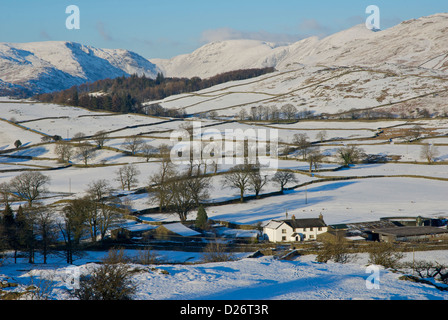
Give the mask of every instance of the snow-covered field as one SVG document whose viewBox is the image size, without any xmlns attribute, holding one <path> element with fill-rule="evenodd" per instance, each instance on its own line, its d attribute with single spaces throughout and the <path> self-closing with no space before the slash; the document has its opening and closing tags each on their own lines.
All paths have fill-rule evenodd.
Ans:
<svg viewBox="0 0 448 320">
<path fill-rule="evenodd" d="M 210 183 L 207 211 L 208 218 L 246 226 L 264 225 L 271 220 L 294 216 L 298 218 L 316 218 L 321 215 L 328 225 L 374 221 L 387 217 L 423 217 L 448 219 L 448 181 L 447 58 L 445 41 L 447 14 L 438 14 L 404 22 L 393 28 L 375 33 L 360 25 L 322 39 L 310 38 L 286 46 L 254 40 L 235 40 L 210 43 L 192 53 L 168 60 L 154 59 L 156 65 L 127 51 L 99 49 L 68 42 L 17 44 L 0 43 L 4 70 L 13 70 L 0 83 L 35 80 L 45 90 L 62 86 L 61 71 L 68 72 L 70 86 L 85 80 L 135 73 L 153 76 L 160 70 L 167 76 L 199 76 L 203 78 L 232 70 L 272 66 L 278 71 L 257 78 L 230 82 L 196 92 L 177 95 L 149 103 L 184 111 L 201 122 L 203 138 L 230 130 L 240 129 L 237 140 L 252 129 L 278 133 L 281 151 L 293 142 L 293 134 L 306 134 L 325 156 L 318 172 L 308 173 L 309 165 L 294 151 L 278 161 L 278 169 L 292 169 L 297 180 L 282 194 L 224 204 L 218 202 L 239 199 L 239 191 L 224 185 L 223 178 L 231 164 L 220 165 Z M 155 150 L 163 144 L 175 144 L 169 139 L 173 130 L 183 129 L 187 121 L 131 114 L 124 115 L 28 101 L 12 101 L 2 97 L 0 101 L 0 183 L 7 182 L 26 170 L 38 170 L 50 178 L 48 193 L 42 202 L 53 206 L 56 216 L 65 201 L 83 196 L 90 183 L 100 179 L 107 180 L 131 211 L 137 212 L 157 206 L 146 192 L 134 192 L 148 186 L 150 176 L 160 171 L 159 159 L 125 153 L 123 144 L 129 136 L 138 135 Z M 132 278 L 137 287 L 136 300 L 448 300 L 448 291 L 441 291 L 430 285 L 400 280 L 401 273 L 379 268 L 379 288 L 370 289 L 367 281 L 370 275 L 367 254 L 358 254 L 348 263 L 316 263 L 314 255 L 304 255 L 288 262 L 269 255 L 250 259 L 247 253 L 235 253 L 235 261 L 203 263 L 203 252 L 173 251 L 154 251 L 159 257 L 160 264 L 142 266 L 133 264 Z M 51 299 L 73 299 L 66 290 L 71 276 L 90 273 L 108 253 L 103 251 L 88 251 L 76 257 L 73 265 L 68 265 L 62 255 L 51 253 L 47 264 L 42 264 L 42 256 L 37 252 L 36 264 L 29 264 L 21 255 L 16 263 L 9 257 L 0 261 L 0 283 L 18 283 L 18 287 L 8 291 L 22 291 L 45 280 L 53 282 L 47 295 Z M 103 148 L 98 149 L 85 166 L 81 157 L 73 156 L 68 163 L 59 163 L 54 141 L 41 140 L 56 135 L 75 146 L 79 143 L 71 139 L 79 132 L 89 137 L 102 130 L 109 134 Z M 389 163 L 357 164 L 344 169 L 336 157 L 339 148 L 350 144 L 361 147 L 367 155 L 389 157 Z M 169 213 L 157 214 L 148 213 L 137 216 L 142 221 L 124 220 L 123 225 L 131 229 L 156 228 L 155 223 L 173 223 L 180 228 L 179 216 Z M 267 113 L 272 119 L 286 104 L 292 104 L 301 115 L 322 115 L 319 121 L 300 120 L 290 123 L 265 123 Z M 139 171 L 138 181 L 131 191 L 122 190 L 116 172 L 131 162 Z M 404 261 L 420 260 L 448 264 L 448 251 L 438 250 L 404 254 Z M 421 154 L 422 146 L 428 143 L 438 147 L 434 164 L 429 165 Z M 223 235 L 249 237 L 259 231 L 228 228 L 221 229 Z M 279 191 L 279 185 L 270 180 L 261 191 L 262 195 Z M 409 133 L 418 124 L 422 129 L 420 140 L 410 142 Z M 394 114 L 394 119 L 373 121 L 378 110 Z M 402 115 L 418 117 L 428 113 L 440 118 L 403 120 Z M 355 109 L 364 111 L 363 120 L 355 120 Z M 25 201 L 15 201 L 11 207 L 15 210 Z M 24 60 L 16 52 L 32 53 Z M 42 67 L 51 67 L 50 73 L 40 73 Z M 197 213 L 193 210 L 187 220 L 194 220 Z M 128 249 L 126 255 L 136 255 L 137 251 Z M 13 144 L 18 140 L 23 144 L 19 149 Z M 254 196 L 253 190 L 247 190 L 245 196 Z M 258 122 L 241 122 L 240 117 Z M 323 142 L 317 135 L 326 132 Z M 300 309 L 293 311 L 303 316 Z"/>
<path fill-rule="evenodd" d="M 287 71 L 280 71 L 251 80 L 237 82 L 232 85 L 222 85 L 206 89 L 190 94 L 182 94 L 169 97 L 159 101 L 152 101 L 148 104 L 157 103 L 167 108 L 183 109 L 190 114 L 204 114 L 210 111 L 214 111 L 221 116 L 238 116 L 241 110 L 245 110 L 248 116 L 253 108 L 264 107 L 270 108 L 275 107 L 280 108 L 287 104 L 292 104 L 302 111 L 308 111 L 314 114 L 336 114 L 342 112 L 348 113 L 353 109 L 370 109 L 379 108 L 392 111 L 398 115 L 402 112 L 414 112 L 417 105 L 432 111 L 443 112 L 446 108 L 446 97 L 445 92 L 447 79 L 443 77 L 432 77 L 428 70 L 421 70 L 421 74 L 415 74 L 415 70 L 403 68 L 399 70 L 389 70 L 394 66 L 382 65 L 374 68 L 342 67 L 333 68 L 309 66 Z"/>
<path fill-rule="evenodd" d="M 380 129 L 409 125 L 404 121 L 381 121 L 373 122 L 303 121 L 293 124 L 281 124 L 270 127 L 262 123 L 254 124 L 224 123 L 214 120 L 205 120 L 201 123 L 222 133 L 229 129 L 278 129 L 280 141 L 290 142 L 293 133 L 307 133 L 312 141 L 317 141 L 316 134 L 325 129 L 328 138 L 337 140 L 322 143 L 319 148 L 327 156 L 319 171 L 310 176 L 308 163 L 293 155 L 287 160 L 279 160 L 279 169 L 293 169 L 298 181 L 288 187 L 298 186 L 279 195 L 237 203 L 209 207 L 206 212 L 211 219 L 247 225 L 260 224 L 294 215 L 298 218 L 314 218 L 322 214 L 327 224 L 373 221 L 390 216 L 403 216 L 448 217 L 446 206 L 448 171 L 445 161 L 448 157 L 448 147 L 443 144 L 444 138 L 426 137 L 438 143 L 439 152 L 437 164 L 426 165 L 420 155 L 421 143 L 391 143 L 371 137 Z M 172 144 L 170 130 L 181 129 L 182 121 L 172 121 L 159 124 L 167 119 L 133 115 L 115 115 L 107 113 L 92 113 L 86 110 L 44 104 L 2 102 L 1 106 L 0 146 L 4 154 L 0 156 L 0 182 L 6 182 L 26 169 L 38 169 L 51 178 L 49 189 L 51 197 L 44 199 L 46 204 L 83 195 L 89 183 L 99 179 L 107 179 L 118 193 L 127 194 L 123 199 L 136 211 L 153 207 L 148 194 L 122 190 L 116 178 L 116 171 L 125 164 L 134 163 L 140 172 L 136 189 L 147 186 L 150 176 L 158 171 L 160 165 L 156 157 L 149 161 L 139 156 L 131 156 L 122 152 L 122 144 L 127 136 L 143 133 L 146 142 L 156 147 L 164 143 Z M 247 258 L 247 254 L 237 254 L 239 260 L 219 263 L 177 264 L 170 263 L 199 262 L 202 254 L 197 252 L 158 251 L 165 264 L 156 265 L 152 272 L 147 265 L 132 276 L 138 286 L 137 300 L 232 300 L 259 299 L 273 300 L 398 299 L 427 300 L 448 299 L 447 293 L 430 286 L 399 280 L 399 274 L 382 269 L 380 289 L 372 290 L 367 289 L 366 256 L 359 255 L 358 259 L 348 264 L 316 263 L 313 256 L 303 256 L 294 261 L 281 261 L 269 256 L 256 259 Z M 41 277 L 56 281 L 50 296 L 55 299 L 69 299 L 64 278 L 71 270 L 62 257 L 52 256 L 48 265 L 30 265 L 21 260 L 17 265 L 8 259 L 0 268 L 0 277 L 25 285 Z M 90 135 L 100 130 L 111 132 L 104 149 L 98 150 L 87 166 L 83 168 L 81 159 L 73 158 L 69 167 L 57 161 L 53 142 L 41 142 L 42 135 L 59 135 L 68 140 L 78 131 Z M 369 154 L 401 155 L 400 161 L 382 164 L 358 164 L 342 170 L 334 157 L 337 147 L 352 143 L 361 147 Z M 239 191 L 223 186 L 223 175 L 232 166 L 220 164 L 217 175 L 211 179 L 210 202 L 238 199 Z M 105 253 L 90 252 L 74 260 L 81 272 L 88 272 Z M 139 217 L 146 222 L 178 222 L 179 218 L 172 214 L 146 214 Z M 448 255 L 444 252 L 418 252 L 419 258 L 443 262 Z M 436 128 L 440 134 L 446 134 L 446 122 L 439 120 L 425 120 L 424 128 Z M 279 186 L 271 181 L 263 188 L 262 193 L 279 191 Z M 19 138 L 25 148 L 16 149 L 13 144 Z M 326 179 L 348 176 L 351 180 L 336 181 Z M 127 221 L 139 229 L 144 224 Z M 7 121 L 12 118 L 19 123 L 18 127 Z M 188 219 L 194 220 L 197 212 L 192 212 Z M 307 187 L 301 184 L 315 181 Z M 13 209 L 22 203 L 14 202 Z M 251 190 L 245 195 L 254 195 Z"/>
<path fill-rule="evenodd" d="M 350 207 L 356 207 L 352 211 L 359 220 L 377 218 L 382 215 L 402 213 L 407 214 L 443 215 L 448 170 L 446 164 L 426 165 L 420 155 L 421 144 L 389 143 L 368 138 L 380 129 L 409 125 L 406 121 L 371 121 L 367 122 L 347 121 L 303 121 L 293 124 L 279 124 L 268 126 L 262 123 L 252 125 L 233 122 L 227 123 L 211 120 L 201 120 L 201 132 L 206 138 L 208 129 L 224 134 L 226 130 L 278 129 L 279 140 L 290 143 L 294 133 L 307 133 L 311 141 L 316 141 L 316 133 L 323 131 L 327 132 L 327 139 L 340 139 L 333 142 L 322 143 L 320 148 L 330 162 L 324 163 L 314 177 L 307 175 L 309 164 L 293 157 L 289 160 L 279 160 L 279 169 L 294 169 L 299 184 L 314 180 L 335 177 L 356 177 L 360 179 L 342 182 L 336 181 L 323 182 L 309 186 L 307 191 L 302 187 L 281 196 L 272 197 L 242 204 L 213 207 L 209 215 L 214 218 L 227 219 L 239 223 L 252 223 L 281 217 L 284 211 L 302 213 L 317 214 L 320 210 L 337 211 L 326 218 L 335 222 L 353 219 L 351 211 L 349 218 L 343 216 Z M 65 165 L 58 162 L 53 143 L 40 143 L 41 135 L 27 129 L 39 130 L 44 135 L 60 135 L 65 139 L 80 131 L 88 135 L 103 130 L 110 133 L 104 149 L 98 151 L 89 163 L 94 166 L 84 167 L 74 166 L 58 170 L 44 171 L 51 179 L 50 192 L 72 192 L 72 197 L 86 190 L 88 184 L 97 179 L 106 179 L 119 191 L 119 184 L 114 174 L 123 164 L 134 163 L 140 171 L 139 181 L 136 187 L 143 187 L 147 185 L 149 177 L 159 169 L 159 163 L 156 158 L 148 162 L 142 157 L 130 156 L 122 152 L 125 136 L 153 131 L 159 131 L 150 137 L 143 136 L 146 142 L 156 148 L 163 143 L 174 144 L 170 139 L 170 132 L 181 128 L 183 121 L 174 121 L 157 124 L 168 120 L 136 115 L 123 115 L 93 112 L 82 109 L 28 102 L 14 103 L 4 100 L 0 106 L 2 118 L 7 120 L 13 118 L 17 121 L 26 121 L 17 126 L 2 120 L 0 140 L 5 156 L 0 156 L 0 181 L 4 182 L 21 173 L 22 169 L 43 169 L 58 168 Z M 335 161 L 336 150 L 342 145 L 355 143 L 367 153 L 401 157 L 397 162 L 382 164 L 359 164 L 346 169 L 331 171 L 341 165 Z M 222 178 L 217 176 L 211 179 L 210 201 L 221 201 L 238 198 L 238 192 L 222 185 Z M 447 123 L 443 120 L 426 120 L 419 124 L 425 128 L 435 128 L 446 133 Z M 136 196 L 129 196 L 136 211 L 149 207 L 149 199 L 143 195 Z M 441 144 L 443 138 L 431 138 L 439 143 L 438 162 L 448 159 L 448 147 Z M 278 191 L 278 186 L 269 181 L 262 193 Z M 17 138 L 28 148 L 17 149 L 12 145 Z M 217 171 L 223 173 L 229 169 L 230 165 L 220 165 Z M 82 164 L 82 160 L 76 157 L 71 160 L 72 164 Z M 361 179 L 370 176 L 385 176 L 385 178 Z M 400 190 L 398 194 L 387 190 Z M 309 203 L 303 204 L 307 195 Z M 26 156 L 32 158 L 17 158 L 17 156 Z M 172 215 L 169 220 L 176 219 Z"/>
<path fill-rule="evenodd" d="M 258 300 L 448 300 L 448 291 L 440 291 L 432 286 L 400 280 L 401 273 L 395 273 L 378 266 L 378 288 L 372 288 L 367 284 L 372 273 L 368 267 L 368 256 L 364 254 L 353 255 L 351 263 L 342 264 L 330 262 L 326 263 L 316 263 L 314 255 L 302 256 L 292 261 L 279 260 L 269 256 L 254 259 L 239 253 L 236 261 L 209 263 L 194 263 L 200 261 L 201 253 L 196 253 L 160 251 L 155 253 L 163 260 L 171 263 L 145 266 L 139 265 L 130 265 L 134 270 L 132 278 L 137 287 L 136 300 Z M 49 298 L 61 300 L 73 299 L 67 289 L 73 289 L 73 276 L 87 274 L 95 267 L 102 257 L 101 253 L 87 252 L 86 256 L 69 266 L 54 258 L 49 265 L 30 265 L 20 261 L 16 264 L 10 261 L 0 267 L 0 279 L 20 284 L 16 291 L 31 283 L 38 284 L 45 280 L 52 282 Z M 422 260 L 448 263 L 446 251 L 406 253 L 402 261 Z M 132 256 L 135 252 L 127 250 L 128 256 Z M 187 261 L 195 264 L 181 264 Z"/>
</svg>

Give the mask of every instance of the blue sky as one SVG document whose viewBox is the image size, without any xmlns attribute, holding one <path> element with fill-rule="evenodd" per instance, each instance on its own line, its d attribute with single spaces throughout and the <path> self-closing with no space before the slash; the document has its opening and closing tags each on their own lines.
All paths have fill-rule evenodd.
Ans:
<svg viewBox="0 0 448 320">
<path fill-rule="evenodd" d="M 208 42 L 231 39 L 245 38 L 278 42 L 293 42 L 312 35 L 322 37 L 364 22 L 368 16 L 365 12 L 368 5 L 377 5 L 381 11 L 381 29 L 389 28 L 405 20 L 448 11 L 448 0 L 368 0 L 323 1 L 279 0 L 275 1 L 255 0 L 228 0 L 222 1 L 208 0 L 129 0 L 125 1 L 109 0 L 17 0 L 2 0 L 0 4 L 0 42 L 24 42 L 57 40 L 72 41 L 101 48 L 122 48 L 134 51 L 147 58 L 169 58 L 180 54 L 189 53 Z M 68 30 L 64 24 L 68 16 L 65 12 L 68 5 L 78 5 L 80 12 L 80 30 Z"/>
</svg>

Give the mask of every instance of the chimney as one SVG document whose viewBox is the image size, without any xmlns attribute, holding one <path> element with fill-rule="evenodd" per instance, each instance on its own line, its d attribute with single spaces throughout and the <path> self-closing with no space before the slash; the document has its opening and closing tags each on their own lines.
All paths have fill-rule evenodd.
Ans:
<svg viewBox="0 0 448 320">
<path fill-rule="evenodd" d="M 324 221 L 322 213 L 319 214 L 319 219 L 323 221 Z"/>
<path fill-rule="evenodd" d="M 292 220 L 295 221 L 296 217 L 295 219 L 295 215 L 292 215 Z"/>
</svg>

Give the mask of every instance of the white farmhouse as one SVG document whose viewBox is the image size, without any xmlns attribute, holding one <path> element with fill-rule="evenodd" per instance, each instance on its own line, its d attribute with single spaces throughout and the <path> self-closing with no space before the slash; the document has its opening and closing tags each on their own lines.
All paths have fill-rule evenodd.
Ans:
<svg viewBox="0 0 448 320">
<path fill-rule="evenodd" d="M 292 219 L 282 220 L 271 220 L 264 228 L 264 235 L 272 242 L 292 242 L 316 240 L 318 234 L 328 232 L 328 227 L 325 223 L 322 216 L 318 218 L 296 219 L 293 215 Z"/>
</svg>

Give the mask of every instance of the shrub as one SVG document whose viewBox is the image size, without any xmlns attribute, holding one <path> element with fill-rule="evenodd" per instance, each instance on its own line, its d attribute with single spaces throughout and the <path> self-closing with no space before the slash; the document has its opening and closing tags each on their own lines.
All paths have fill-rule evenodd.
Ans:
<svg viewBox="0 0 448 320">
<path fill-rule="evenodd" d="M 221 262 L 234 260 L 234 256 L 231 252 L 227 252 L 227 246 L 219 242 L 215 241 L 216 242 L 211 242 L 205 247 L 203 257 L 202 255 L 202 260 L 205 262 Z"/>
<path fill-rule="evenodd" d="M 130 259 L 125 253 L 123 249 L 110 249 L 108 252 L 107 256 L 102 259 L 103 263 L 108 264 L 114 264 L 127 263 L 131 260 Z"/>
<path fill-rule="evenodd" d="M 322 239 L 323 246 L 320 249 L 316 257 L 316 261 L 325 263 L 331 260 L 338 263 L 346 263 L 350 262 L 353 257 L 350 254 L 349 245 L 347 240 L 343 236 L 339 236 L 333 237 L 327 237 Z"/>
<path fill-rule="evenodd" d="M 380 265 L 386 268 L 397 269 L 399 262 L 403 257 L 403 253 L 398 251 L 396 247 L 393 243 L 385 242 L 377 242 L 372 244 L 367 251 L 369 254 L 369 263 L 372 264 Z"/>
<path fill-rule="evenodd" d="M 141 249 L 133 260 L 133 262 L 138 263 L 136 264 L 148 265 L 155 264 L 158 262 L 159 258 L 156 254 L 149 249 Z"/>
<path fill-rule="evenodd" d="M 137 287 L 132 281 L 131 274 L 126 264 L 105 264 L 93 269 L 91 274 L 81 277 L 79 283 L 79 289 L 74 290 L 73 295 L 80 300 L 131 300 L 136 291 Z"/>
</svg>

